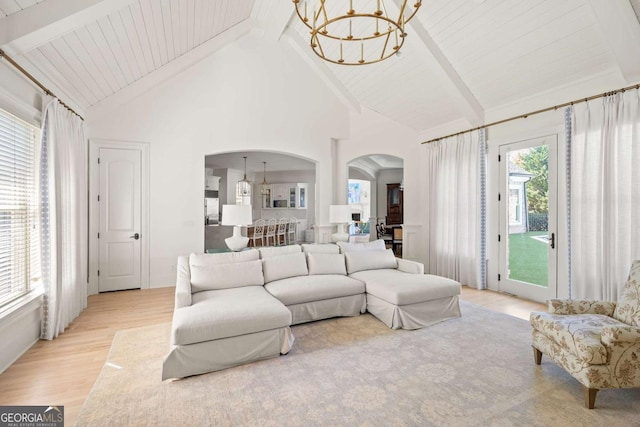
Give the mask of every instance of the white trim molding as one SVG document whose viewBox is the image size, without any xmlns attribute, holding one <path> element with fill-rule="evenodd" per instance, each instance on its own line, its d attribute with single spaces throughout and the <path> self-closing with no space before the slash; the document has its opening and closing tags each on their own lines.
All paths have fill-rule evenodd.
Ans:
<svg viewBox="0 0 640 427">
<path fill-rule="evenodd" d="M 150 144 L 145 142 L 122 141 L 91 139 L 89 149 L 89 258 L 88 269 L 89 282 L 88 295 L 99 293 L 98 284 L 99 248 L 97 235 L 99 224 L 99 208 L 97 204 L 97 198 L 99 191 L 99 181 L 98 156 L 100 148 L 129 149 L 135 149 L 140 150 L 142 156 L 141 169 L 141 202 L 142 206 L 141 213 L 141 233 L 142 237 L 141 254 L 141 289 L 150 289 L 150 240 L 149 236 L 150 228 Z"/>
<path fill-rule="evenodd" d="M 34 344 L 40 339 L 42 296 L 42 288 L 37 288 L 17 300 L 13 303 L 4 308 L 0 314 L 0 343 L 1 341 L 4 349 L 0 353 L 0 374 L 8 368 L 17 360 Z"/>
<path fill-rule="evenodd" d="M 331 225 L 315 225 L 314 228 L 315 232 L 314 233 L 315 243 L 332 243 L 332 235 L 334 232 L 335 226 Z"/>
<path fill-rule="evenodd" d="M 402 224 L 403 233 L 402 256 L 405 259 L 422 262 L 421 243 L 420 234 L 422 229 L 422 225 Z"/>
</svg>

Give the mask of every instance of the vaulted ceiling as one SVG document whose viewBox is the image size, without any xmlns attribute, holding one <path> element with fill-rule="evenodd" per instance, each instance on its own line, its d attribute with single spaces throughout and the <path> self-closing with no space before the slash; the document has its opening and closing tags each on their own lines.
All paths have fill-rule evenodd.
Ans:
<svg viewBox="0 0 640 427">
<path fill-rule="evenodd" d="M 575 83 L 610 75 L 621 84 L 636 84 L 640 78 L 640 0 L 425 0 L 415 19 L 409 23 L 402 58 L 394 57 L 377 64 L 355 67 L 335 65 L 318 59 L 308 47 L 308 29 L 297 20 L 291 0 L 0 0 L 0 47 L 68 103 L 82 112 L 113 98 L 127 88 L 160 73 L 177 73 L 206 55 L 255 29 L 263 36 L 293 47 L 336 94 L 355 110 L 367 107 L 419 132 L 451 122 L 464 121 L 474 126 L 485 122 L 487 112 L 529 98 L 559 90 Z M 387 9 L 397 8 L 400 0 L 385 0 Z M 354 0 L 354 8 L 360 8 L 368 0 Z M 180 68 L 171 65 L 182 60 Z"/>
</svg>

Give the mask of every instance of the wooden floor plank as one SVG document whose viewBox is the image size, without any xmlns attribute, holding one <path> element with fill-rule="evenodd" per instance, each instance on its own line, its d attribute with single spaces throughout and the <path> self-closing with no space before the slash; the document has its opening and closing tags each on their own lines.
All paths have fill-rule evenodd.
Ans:
<svg viewBox="0 0 640 427">
<path fill-rule="evenodd" d="M 51 341 L 39 341 L 0 376 L 0 405 L 65 405 L 65 425 L 73 425 L 106 359 L 116 331 L 171 321 L 174 303 L 174 288 L 159 288 L 157 289 L 114 292 L 89 296 L 87 309 L 56 339 Z M 464 287 L 461 299 L 527 320 L 530 311 L 545 309 L 544 305 L 491 291 L 481 291 Z"/>
</svg>

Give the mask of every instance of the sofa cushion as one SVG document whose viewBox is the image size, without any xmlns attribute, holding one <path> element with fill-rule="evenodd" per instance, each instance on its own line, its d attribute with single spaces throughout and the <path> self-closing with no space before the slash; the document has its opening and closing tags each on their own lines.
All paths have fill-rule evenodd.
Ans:
<svg viewBox="0 0 640 427">
<path fill-rule="evenodd" d="M 360 271 L 349 276 L 365 282 L 367 294 L 373 295 L 394 305 L 403 305 L 419 303 L 433 300 L 455 296 L 460 294 L 461 286 L 458 282 L 441 276 L 412 274 L 393 269 L 385 269 L 381 270 Z"/>
<path fill-rule="evenodd" d="M 347 271 L 350 274 L 360 271 L 369 270 L 397 268 L 398 264 L 393 252 L 390 248 L 389 250 L 379 251 L 362 251 L 346 252 L 345 254 Z"/>
<path fill-rule="evenodd" d="M 205 266 L 250 261 L 259 259 L 259 253 L 255 248 L 247 251 L 211 254 L 190 254 L 189 259 L 189 267 L 198 266 Z"/>
<path fill-rule="evenodd" d="M 613 316 L 616 319 L 626 324 L 640 327 L 640 260 L 636 260 L 632 264 L 628 279 L 625 286 L 623 293 L 616 305 Z"/>
<path fill-rule="evenodd" d="M 293 244 L 295 245 L 291 245 L 276 247 L 262 247 L 258 249 L 260 258 L 263 259 L 275 256 L 278 256 L 301 252 L 301 246 L 297 244 Z"/>
<path fill-rule="evenodd" d="M 298 276 L 305 276 L 308 274 L 308 270 L 305 255 L 301 252 L 284 255 L 268 257 L 262 260 L 262 267 L 265 283 L 274 282 L 272 281 Z"/>
<path fill-rule="evenodd" d="M 172 332 L 172 344 L 177 345 L 185 345 L 252 333 L 285 327 L 291 324 L 291 314 L 288 309 L 261 286 L 245 287 L 202 292 L 193 295 L 193 302 L 191 306 L 178 309 L 174 312 Z"/>
<path fill-rule="evenodd" d="M 341 275 L 317 275 L 315 276 L 301 276 L 280 280 L 266 284 L 265 289 L 284 304 L 289 305 L 305 303 L 361 294 L 365 293 L 365 287 L 363 282 Z"/>
<path fill-rule="evenodd" d="M 335 244 L 328 243 L 330 244 L 302 244 L 302 251 L 307 254 L 314 253 L 323 253 L 336 254 L 340 253 L 340 248 Z"/>
<path fill-rule="evenodd" d="M 535 330 L 545 335 L 559 346 L 577 357 L 580 361 L 590 364 L 598 365 L 607 363 L 607 351 L 601 340 L 603 326 L 610 326 L 625 325 L 615 319 L 604 315 L 596 314 L 560 315 L 541 312 L 532 312 L 530 318 L 530 323 Z"/>
<path fill-rule="evenodd" d="M 235 262 L 223 264 L 212 264 L 204 266 L 196 265 L 191 265 L 191 292 L 195 293 L 203 291 L 223 289 L 264 284 L 264 280 L 261 261 L 258 258 L 252 261 L 242 262 Z"/>
<path fill-rule="evenodd" d="M 371 251 L 382 251 L 386 250 L 384 240 L 380 239 L 374 241 L 362 243 L 342 242 L 337 242 L 338 247 L 339 246 L 342 253 L 352 252 Z"/>
<path fill-rule="evenodd" d="M 328 274 L 347 275 L 344 254 L 334 253 L 309 253 L 307 256 L 307 260 L 309 272 L 309 275 L 324 275 Z"/>
</svg>

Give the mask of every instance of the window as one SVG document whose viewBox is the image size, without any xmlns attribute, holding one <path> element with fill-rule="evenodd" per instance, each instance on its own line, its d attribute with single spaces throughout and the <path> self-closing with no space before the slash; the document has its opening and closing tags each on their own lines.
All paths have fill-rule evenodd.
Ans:
<svg viewBox="0 0 640 427">
<path fill-rule="evenodd" d="M 39 137 L 39 129 L 0 109 L 0 307 L 30 291 L 31 284 L 39 278 L 39 243 L 36 182 L 36 148 Z"/>
</svg>

